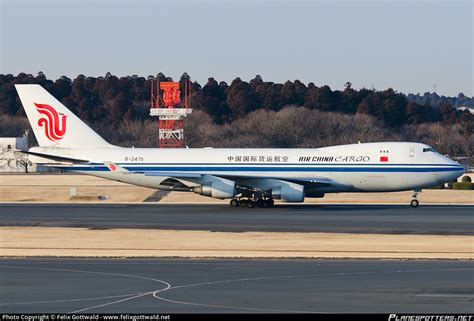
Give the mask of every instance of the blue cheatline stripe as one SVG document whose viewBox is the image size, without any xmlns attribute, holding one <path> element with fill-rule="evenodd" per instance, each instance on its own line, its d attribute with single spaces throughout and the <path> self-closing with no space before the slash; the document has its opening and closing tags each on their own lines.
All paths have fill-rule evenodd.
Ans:
<svg viewBox="0 0 474 321">
<path fill-rule="evenodd" d="M 224 167 L 204 166 L 182 167 L 161 166 L 147 167 L 144 166 L 138 167 L 124 167 L 128 170 L 142 172 L 162 171 L 183 172 L 434 172 L 457 171 L 463 170 L 463 167 L 447 167 L 443 168 L 439 167 L 342 167 L 334 166 L 316 167 L 312 168 L 306 167 L 302 168 L 298 167 L 282 166 L 278 167 L 274 166 L 270 167 L 252 167 L 228 166 Z M 99 171 L 110 171 L 106 166 L 79 166 L 70 166 L 60 167 L 66 170 Z"/>
<path fill-rule="evenodd" d="M 453 164 L 409 164 L 399 163 L 401 164 L 393 163 L 371 163 L 355 164 L 347 163 L 349 164 L 321 163 L 256 163 L 175 163 L 122 163 L 118 162 L 115 164 L 122 166 L 139 166 L 152 165 L 159 166 L 163 165 L 165 166 L 169 165 L 174 166 L 221 166 L 219 165 L 228 166 L 416 166 L 430 166 L 459 167 L 459 165 Z M 87 163 L 93 165 L 103 165 L 103 163 L 97 163 Z"/>
</svg>

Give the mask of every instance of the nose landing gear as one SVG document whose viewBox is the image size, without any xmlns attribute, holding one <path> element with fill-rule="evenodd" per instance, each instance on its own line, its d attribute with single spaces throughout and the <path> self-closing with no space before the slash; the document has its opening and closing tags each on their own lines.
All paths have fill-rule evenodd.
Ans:
<svg viewBox="0 0 474 321">
<path fill-rule="evenodd" d="M 419 201 L 417 199 L 418 194 L 421 193 L 421 190 L 415 190 L 413 196 L 412 194 L 412 199 L 410 203 L 410 206 L 414 208 L 418 207 L 419 203 Z"/>
</svg>

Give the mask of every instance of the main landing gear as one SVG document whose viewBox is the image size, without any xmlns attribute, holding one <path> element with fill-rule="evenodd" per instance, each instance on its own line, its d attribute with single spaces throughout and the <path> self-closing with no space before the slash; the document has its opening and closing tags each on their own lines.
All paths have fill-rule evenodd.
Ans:
<svg viewBox="0 0 474 321">
<path fill-rule="evenodd" d="M 234 199 L 230 200 L 230 207 L 245 207 L 249 208 L 258 207 L 271 207 L 274 205 L 274 201 L 272 197 L 270 191 L 263 191 L 258 189 L 246 187 L 242 187 L 238 186 L 238 193 Z"/>
<path fill-rule="evenodd" d="M 412 199 L 410 203 L 410 206 L 414 208 L 418 207 L 419 203 L 418 199 L 417 201 L 417 196 L 420 192 L 421 194 L 421 190 L 415 190 L 413 196 L 412 194 Z"/>
<path fill-rule="evenodd" d="M 271 207 L 274 205 L 274 201 L 272 198 L 264 199 L 240 198 L 238 199 L 232 199 L 229 203 L 231 207 L 243 207 L 252 208 L 256 206 L 259 207 Z"/>
</svg>

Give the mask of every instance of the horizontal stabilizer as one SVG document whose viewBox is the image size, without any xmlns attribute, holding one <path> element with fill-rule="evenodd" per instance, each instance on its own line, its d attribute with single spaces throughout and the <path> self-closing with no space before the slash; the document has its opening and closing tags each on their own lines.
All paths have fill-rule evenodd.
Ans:
<svg viewBox="0 0 474 321">
<path fill-rule="evenodd" d="M 62 156 L 47 154 L 35 152 L 20 150 L 15 150 L 15 152 L 18 152 L 43 158 L 59 162 L 72 163 L 74 164 L 79 163 L 88 163 L 89 161 L 87 160 L 72 158 Z"/>
</svg>

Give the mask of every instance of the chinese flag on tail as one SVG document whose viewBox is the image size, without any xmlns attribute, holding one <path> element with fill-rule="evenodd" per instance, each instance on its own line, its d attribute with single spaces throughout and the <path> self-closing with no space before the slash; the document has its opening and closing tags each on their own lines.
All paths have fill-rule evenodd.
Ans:
<svg viewBox="0 0 474 321">
<path fill-rule="evenodd" d="M 380 162 L 388 162 L 388 156 L 380 156 Z"/>
</svg>

